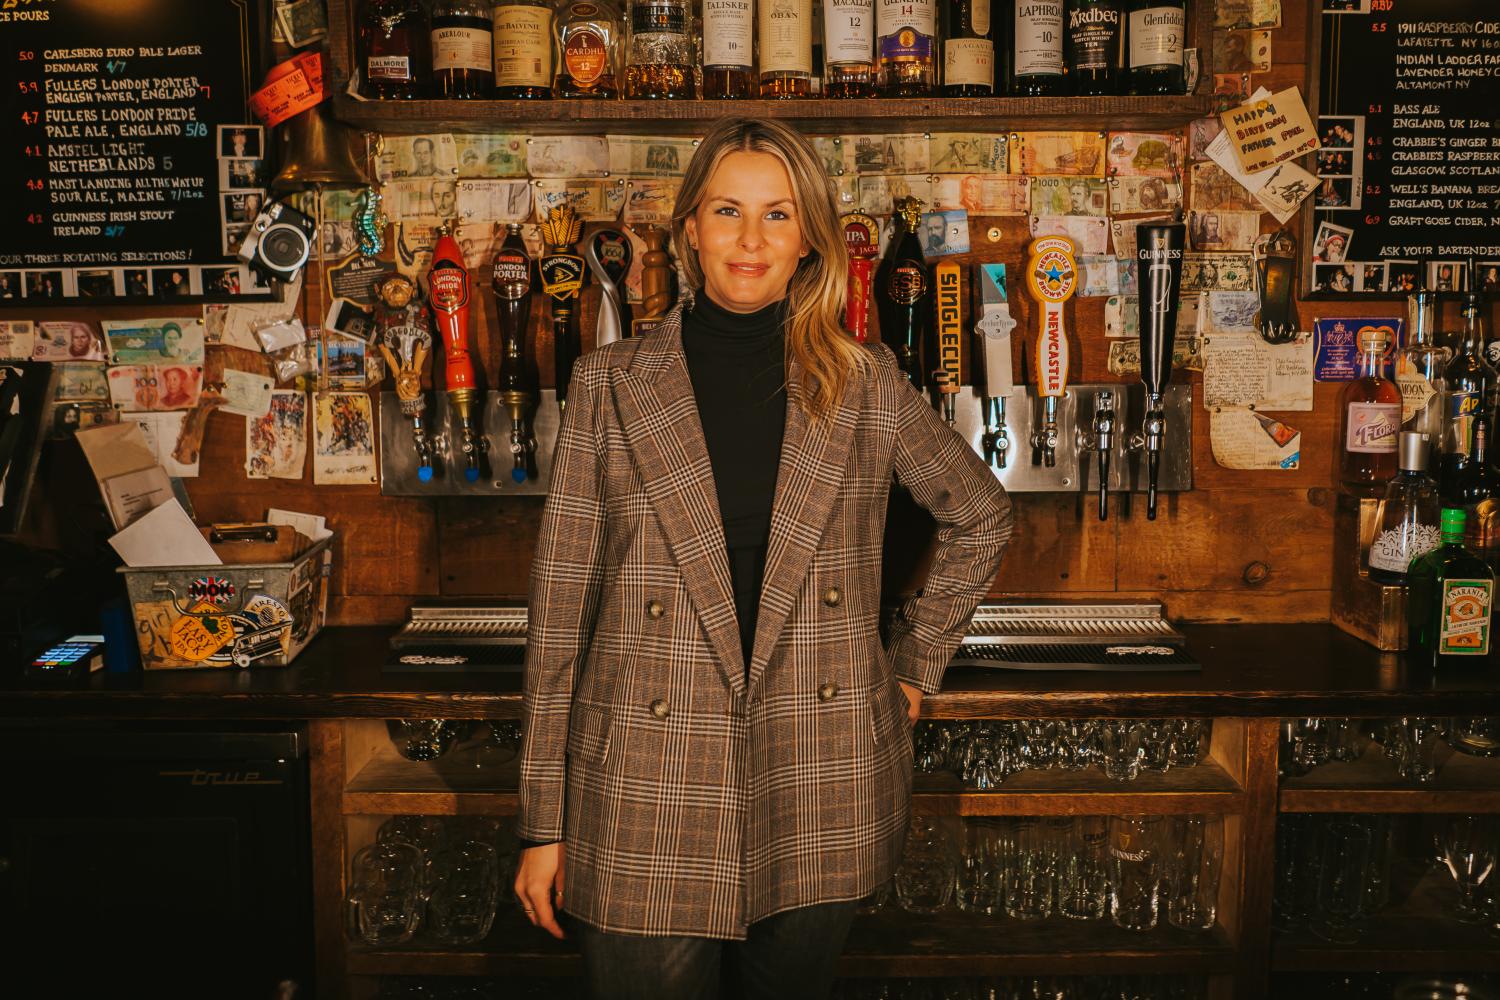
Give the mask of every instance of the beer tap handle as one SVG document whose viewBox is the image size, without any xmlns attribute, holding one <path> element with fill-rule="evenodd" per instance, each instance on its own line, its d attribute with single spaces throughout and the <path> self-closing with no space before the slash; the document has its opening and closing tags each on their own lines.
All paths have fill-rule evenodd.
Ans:
<svg viewBox="0 0 1500 1000">
<path fill-rule="evenodd" d="M 1096 457 L 1098 480 L 1098 516 L 1101 521 L 1107 520 L 1108 510 L 1108 484 L 1114 435 L 1114 392 L 1103 389 L 1098 396 L 1092 426 L 1093 441 L 1097 453 Z"/>
<path fill-rule="evenodd" d="M 1006 469 L 1011 442 L 1006 420 L 1006 397 L 1002 396 L 995 399 L 998 415 L 998 428 L 995 445 L 998 455 L 998 468 Z"/>
<path fill-rule="evenodd" d="M 1033 463 L 1054 467 L 1056 462 L 1058 400 L 1066 393 L 1069 361 L 1069 346 L 1066 333 L 1065 304 L 1075 293 L 1077 286 L 1074 243 L 1066 237 L 1052 236 L 1036 239 L 1030 244 L 1026 275 L 1027 290 L 1038 305 L 1040 323 L 1035 348 L 1037 390 L 1043 401 L 1043 415 L 1040 427 L 1033 437 Z"/>
</svg>

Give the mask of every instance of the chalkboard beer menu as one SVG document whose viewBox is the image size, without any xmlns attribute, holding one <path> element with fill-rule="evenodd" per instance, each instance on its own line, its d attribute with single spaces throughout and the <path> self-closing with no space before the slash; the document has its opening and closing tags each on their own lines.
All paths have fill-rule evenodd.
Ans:
<svg viewBox="0 0 1500 1000">
<path fill-rule="evenodd" d="M 0 147 L 0 232 L 0 304 L 36 306 L 72 299 L 209 298 L 254 291 L 248 271 L 234 262 L 227 213 L 264 204 L 264 151 L 260 129 L 244 126 L 255 61 L 256 0 L 13 0 L 0 5 L 0 84 L 4 97 L 4 145 Z"/>
<path fill-rule="evenodd" d="M 1479 282 L 1491 292 L 1500 287 L 1500 4 L 1493 0 L 1322 0 L 1319 88 L 1317 98 L 1322 149 L 1316 154 L 1318 181 L 1307 236 L 1306 292 L 1313 297 L 1397 296 L 1413 288 L 1423 268 L 1430 286 L 1440 291 L 1463 291 L 1466 258 L 1479 262 Z"/>
</svg>

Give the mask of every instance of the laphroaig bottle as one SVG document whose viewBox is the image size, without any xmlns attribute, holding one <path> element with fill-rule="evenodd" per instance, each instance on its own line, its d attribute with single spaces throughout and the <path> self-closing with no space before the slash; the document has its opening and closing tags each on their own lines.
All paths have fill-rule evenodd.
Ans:
<svg viewBox="0 0 1500 1000">
<path fill-rule="evenodd" d="M 876 61 L 878 84 L 882 96 L 896 98 L 929 97 L 935 93 L 937 56 L 937 0 L 877 0 Z"/>
<path fill-rule="evenodd" d="M 1471 663 L 1489 654 L 1495 578 L 1486 562 L 1464 546 L 1466 514 L 1461 508 L 1444 508 L 1441 515 L 1442 544 L 1414 561 L 1408 572 L 1409 655 L 1415 664 L 1435 668 Z"/>
<path fill-rule="evenodd" d="M 1345 490 L 1357 496 L 1378 497 L 1383 493 L 1384 485 L 1396 472 L 1398 435 L 1401 416 L 1401 395 L 1395 384 L 1383 376 L 1383 359 L 1389 342 L 1384 330 L 1365 328 L 1360 335 L 1360 376 L 1344 385 L 1340 398 L 1341 484 Z"/>
<path fill-rule="evenodd" d="M 1424 435 L 1405 430 L 1400 436 L 1398 463 L 1399 471 L 1388 484 L 1377 515 L 1377 527 L 1369 549 L 1367 566 L 1370 577 L 1378 582 L 1393 585 L 1404 585 L 1407 581 L 1407 572 L 1414 559 L 1440 544 L 1440 508 L 1436 484 L 1427 471 L 1429 452 Z"/>
<path fill-rule="evenodd" d="M 434 97 L 453 99 L 482 99 L 492 95 L 494 78 L 492 40 L 493 24 L 492 13 L 487 0 L 436 0 L 431 13 L 431 59 Z"/>
<path fill-rule="evenodd" d="M 551 99 L 553 95 L 553 23 L 554 11 L 548 0 L 507 0 L 493 7 L 493 48 L 495 67 L 495 94 L 498 99 Z"/>
<path fill-rule="evenodd" d="M 943 40 L 943 94 L 950 97 L 990 96 L 995 92 L 995 47 L 991 35 L 992 25 L 990 0 L 945 0 Z"/>
<path fill-rule="evenodd" d="M 1113 95 L 1119 93 L 1123 37 L 1122 0 L 1068 0 L 1067 9 L 1066 44 L 1067 69 L 1071 93 L 1080 96 Z"/>
<path fill-rule="evenodd" d="M 823 90 L 826 97 L 851 99 L 871 97 L 874 89 L 875 0 L 825 0 L 823 5 L 825 66 Z"/>
<path fill-rule="evenodd" d="M 1184 47 L 1187 15 L 1185 0 L 1127 0 L 1126 17 L 1126 49 L 1130 93 L 1140 95 L 1185 93 Z"/>
<path fill-rule="evenodd" d="M 1047 96 L 1064 94 L 1066 88 L 1064 50 L 1064 0 L 1009 0 L 1011 28 L 1011 46 L 1008 91 L 1015 96 Z"/>
</svg>

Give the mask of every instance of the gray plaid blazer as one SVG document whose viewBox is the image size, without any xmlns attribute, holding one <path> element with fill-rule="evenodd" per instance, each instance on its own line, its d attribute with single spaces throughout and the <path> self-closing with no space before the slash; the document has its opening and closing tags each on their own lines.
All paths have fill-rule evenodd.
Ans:
<svg viewBox="0 0 1500 1000">
<path fill-rule="evenodd" d="M 518 829 L 524 839 L 566 841 L 564 910 L 608 932 L 744 939 L 747 924 L 785 909 L 862 897 L 889 879 L 898 863 L 909 818 L 912 764 L 911 726 L 897 677 L 932 694 L 994 576 L 1012 530 L 1011 503 L 988 467 L 903 377 L 889 348 L 872 344 L 873 376 L 851 376 L 841 405 L 829 419 L 809 421 L 803 413 L 801 365 L 788 359 L 787 412 L 752 659 L 745 668 L 711 466 L 682 349 L 680 303 L 655 332 L 587 352 L 574 369 L 530 580 Z M 924 588 L 905 602 L 883 648 L 878 631 L 883 531 L 892 472 L 937 519 L 939 543 Z"/>
</svg>

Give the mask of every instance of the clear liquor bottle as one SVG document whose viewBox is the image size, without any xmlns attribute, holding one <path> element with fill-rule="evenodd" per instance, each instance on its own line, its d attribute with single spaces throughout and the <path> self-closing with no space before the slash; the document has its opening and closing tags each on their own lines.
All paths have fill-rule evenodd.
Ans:
<svg viewBox="0 0 1500 1000">
<path fill-rule="evenodd" d="M 1439 518 L 1440 508 L 1436 482 L 1427 472 L 1429 452 L 1424 435 L 1405 430 L 1400 436 L 1398 472 L 1387 485 L 1377 513 L 1377 526 L 1368 554 L 1367 565 L 1369 576 L 1378 582 L 1391 585 L 1406 585 L 1408 568 L 1414 559 L 1436 547 L 1440 542 Z"/>
<path fill-rule="evenodd" d="M 1441 545 L 1414 560 L 1408 572 L 1408 641 L 1410 662 L 1433 669 L 1471 664 L 1487 656 L 1490 644 L 1495 576 L 1484 560 L 1464 546 L 1466 514 L 1462 508 L 1443 508 L 1441 515 Z"/>
<path fill-rule="evenodd" d="M 1377 497 L 1383 493 L 1384 485 L 1396 472 L 1398 435 L 1401 416 L 1401 395 L 1397 386 L 1383 375 L 1384 357 L 1390 340 L 1382 329 L 1366 328 L 1360 335 L 1360 375 L 1344 385 L 1340 400 L 1341 427 L 1339 440 L 1343 442 L 1340 465 L 1340 482 L 1346 491 L 1356 496 Z"/>
<path fill-rule="evenodd" d="M 916 98 L 933 96 L 936 90 L 937 0 L 877 0 L 876 43 L 876 72 L 881 96 L 892 98 Z"/>
<path fill-rule="evenodd" d="M 844 99 L 868 98 L 874 94 L 875 0 L 824 0 L 824 45 L 825 65 L 823 91 L 826 97 Z"/>
<path fill-rule="evenodd" d="M 361 8 L 358 29 L 359 54 L 362 73 L 360 91 L 363 96 L 378 99 L 416 99 L 426 96 L 430 83 L 430 37 L 427 17 L 419 0 L 367 0 Z"/>
<path fill-rule="evenodd" d="M 632 0 L 630 7 L 630 27 L 625 76 L 625 96 L 630 99 L 694 99 L 697 93 L 695 74 L 695 43 L 689 32 L 688 5 L 682 0 Z"/>
<path fill-rule="evenodd" d="M 992 25 L 990 0 L 946 0 L 943 36 L 943 94 L 949 97 L 993 96 L 995 80 L 995 47 L 991 35 Z"/>
<path fill-rule="evenodd" d="M 552 99 L 554 77 L 553 60 L 554 10 L 548 0 L 507 0 L 493 7 L 495 82 L 495 96 L 499 99 L 528 100 Z"/>
<path fill-rule="evenodd" d="M 805 0 L 758 0 L 759 93 L 762 98 L 791 99 L 810 97 L 812 69 L 812 12 Z"/>
<path fill-rule="evenodd" d="M 1443 371 L 1452 356 L 1451 350 L 1436 343 L 1437 297 L 1421 279 L 1417 288 L 1407 296 L 1407 338 L 1405 346 L 1398 352 L 1395 367 L 1395 380 L 1402 395 L 1402 428 L 1426 435 L 1429 457 L 1427 468 L 1434 471 L 1438 468 L 1443 429 L 1441 402 L 1438 393 Z"/>
<path fill-rule="evenodd" d="M 756 79 L 754 62 L 755 16 L 753 0 L 703 0 L 702 14 L 703 66 L 703 96 L 707 99 L 741 99 L 751 97 Z"/>
<path fill-rule="evenodd" d="M 559 61 L 553 91 L 557 98 L 596 98 L 613 99 L 619 97 L 619 64 L 623 26 L 619 7 L 610 0 L 576 0 L 561 6 L 556 23 L 556 45 Z"/>
<path fill-rule="evenodd" d="M 439 0 L 433 5 L 431 17 L 431 60 L 434 97 L 451 99 L 482 99 L 492 95 L 494 80 L 493 51 L 493 16 L 487 0 Z"/>
<path fill-rule="evenodd" d="M 1137 95 L 1181 94 L 1186 92 L 1184 57 L 1187 12 L 1185 0 L 1128 0 L 1126 12 L 1126 45 L 1129 86 L 1129 93 Z"/>
<path fill-rule="evenodd" d="M 1443 424 L 1442 452 L 1439 480 L 1441 495 L 1451 494 L 1472 460 L 1473 422 L 1481 413 L 1490 416 L 1497 383 L 1497 373 L 1482 356 L 1482 328 L 1476 322 L 1464 326 L 1456 355 L 1445 365 L 1439 387 Z"/>
<path fill-rule="evenodd" d="M 1011 41 L 1007 90 L 1012 96 L 1052 96 L 1064 94 L 1066 89 L 1064 50 L 1064 0 L 1008 0 L 1010 5 Z"/>
</svg>

